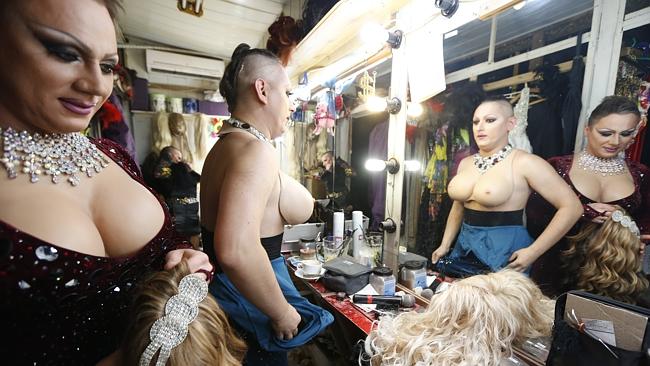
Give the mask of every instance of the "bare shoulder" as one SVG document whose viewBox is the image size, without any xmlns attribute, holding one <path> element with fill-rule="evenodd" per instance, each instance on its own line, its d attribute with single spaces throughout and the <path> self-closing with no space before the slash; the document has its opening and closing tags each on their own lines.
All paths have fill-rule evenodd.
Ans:
<svg viewBox="0 0 650 366">
<path fill-rule="evenodd" d="M 473 164 L 474 156 L 474 154 L 472 154 L 466 157 L 461 160 L 458 166 L 458 170 L 460 170 L 464 169 L 468 166 Z"/>
<path fill-rule="evenodd" d="M 514 149 L 514 163 L 516 167 L 521 169 L 530 171 L 541 168 L 552 168 L 550 164 L 545 160 L 537 155 L 528 152 L 523 150 L 518 149 Z"/>
<path fill-rule="evenodd" d="M 223 161 L 227 161 L 227 169 L 232 173 L 242 173 L 247 174 L 252 173 L 258 176 L 264 176 L 275 175 L 279 170 L 279 164 L 275 150 L 273 146 L 250 136 L 240 133 L 230 133 L 224 143 L 215 158 Z"/>
</svg>

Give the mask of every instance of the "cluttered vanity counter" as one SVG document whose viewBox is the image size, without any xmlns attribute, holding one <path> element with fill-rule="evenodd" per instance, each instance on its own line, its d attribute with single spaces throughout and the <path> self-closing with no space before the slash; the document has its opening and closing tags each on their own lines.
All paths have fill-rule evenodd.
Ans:
<svg viewBox="0 0 650 366">
<path fill-rule="evenodd" d="M 379 319 L 380 313 L 365 304 L 354 303 L 353 299 L 362 298 L 366 300 L 368 296 L 352 296 L 348 294 L 329 290 L 323 283 L 320 276 L 309 277 L 302 274 L 300 268 L 301 258 L 295 253 L 284 253 L 286 262 L 297 288 L 313 302 L 331 312 L 335 319 L 333 329 L 335 341 L 340 352 L 348 354 L 359 351 L 355 348 L 360 341 L 364 340 L 373 327 L 375 321 Z M 503 361 L 502 365 L 519 366 L 544 366 L 550 340 L 527 340 L 521 347 L 514 347 L 514 356 Z M 414 311 L 424 311 L 428 305 L 429 300 L 397 282 L 395 290 L 398 295 L 403 294 L 401 298 L 410 297 L 410 301 L 402 301 L 399 306 L 392 309 L 393 312 Z M 427 288 L 437 288 L 446 286 L 454 280 L 450 278 L 439 279 L 430 270 L 427 274 Z M 368 285 L 356 294 L 368 294 Z"/>
<path fill-rule="evenodd" d="M 341 353 L 350 355 L 358 351 L 358 342 L 364 340 L 373 327 L 375 321 L 379 319 L 380 312 L 371 309 L 365 304 L 355 303 L 356 298 L 348 294 L 332 291 L 325 287 L 320 276 L 311 277 L 302 275 L 299 267 L 300 257 L 294 253 L 286 252 L 284 256 L 294 282 L 303 295 L 307 297 L 316 304 L 331 312 L 334 317 L 335 322 L 332 329 L 337 347 Z M 503 365 L 516 366 L 544 366 L 550 340 L 531 340 L 526 342 L 520 347 L 514 347 L 514 356 L 504 360 Z M 410 297 L 412 302 L 404 306 L 404 301 L 391 311 L 424 311 L 429 303 L 428 299 L 419 295 L 398 283 L 396 289 L 398 295 Z M 441 283 L 447 285 L 454 280 L 446 277 L 443 281 L 436 279 L 435 273 L 429 272 L 427 278 L 427 285 L 434 288 L 439 287 Z M 358 292 L 358 294 L 368 293 L 368 285 Z"/>
</svg>

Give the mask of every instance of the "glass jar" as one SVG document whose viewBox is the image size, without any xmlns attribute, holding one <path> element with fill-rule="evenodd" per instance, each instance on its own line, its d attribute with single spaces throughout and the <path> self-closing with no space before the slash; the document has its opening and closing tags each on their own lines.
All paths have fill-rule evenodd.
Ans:
<svg viewBox="0 0 650 366">
<path fill-rule="evenodd" d="M 391 296 L 395 294 L 395 289 L 396 281 L 391 268 L 385 267 L 375 267 L 369 277 L 369 282 L 378 294 L 379 295 L 386 295 Z"/>
<path fill-rule="evenodd" d="M 366 237 L 366 245 L 369 251 L 372 260 L 373 266 L 381 266 L 382 262 L 383 240 L 383 233 L 379 232 L 369 232 Z"/>
<path fill-rule="evenodd" d="M 412 290 L 416 287 L 419 287 L 423 289 L 426 288 L 426 275 L 425 262 L 421 261 L 412 260 L 410 261 L 406 261 L 400 271 L 399 282 L 403 285 Z"/>
<path fill-rule="evenodd" d="M 303 239 L 301 237 L 300 242 L 300 256 L 301 260 L 309 260 L 316 259 L 316 252 L 317 246 L 316 242 L 312 239 L 313 240 Z"/>
</svg>

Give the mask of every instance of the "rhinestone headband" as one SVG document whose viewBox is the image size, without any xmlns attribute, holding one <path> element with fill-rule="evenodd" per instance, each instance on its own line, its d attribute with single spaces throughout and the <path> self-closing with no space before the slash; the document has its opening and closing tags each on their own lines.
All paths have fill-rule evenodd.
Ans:
<svg viewBox="0 0 650 366">
<path fill-rule="evenodd" d="M 631 231 L 635 235 L 640 238 L 640 231 L 637 225 L 630 216 L 625 215 L 621 210 L 617 210 L 612 213 L 611 218 L 614 221 L 620 223 L 624 227 Z"/>
<path fill-rule="evenodd" d="M 198 314 L 198 304 L 208 295 L 208 283 L 200 277 L 194 274 L 191 274 L 184 277 L 180 282 L 178 288 L 179 292 L 168 300 L 165 305 L 165 315 L 154 322 L 149 332 L 150 340 L 149 344 L 141 356 L 139 366 L 149 366 L 156 352 L 160 350 L 155 366 L 164 366 L 170 356 L 172 349 L 182 343 L 187 336 L 189 324 L 195 319 Z"/>
</svg>

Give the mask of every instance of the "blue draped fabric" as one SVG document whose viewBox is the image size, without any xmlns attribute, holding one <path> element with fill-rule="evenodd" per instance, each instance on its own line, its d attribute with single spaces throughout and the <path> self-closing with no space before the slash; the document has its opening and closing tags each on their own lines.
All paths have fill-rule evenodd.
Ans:
<svg viewBox="0 0 650 366">
<path fill-rule="evenodd" d="M 300 315 L 304 324 L 297 335 L 292 340 L 281 340 L 275 337 L 273 330 L 270 325 L 270 319 L 256 307 L 244 298 L 224 273 L 216 275 L 210 287 L 210 292 L 217 300 L 219 304 L 230 319 L 240 328 L 253 335 L 257 340 L 261 348 L 270 352 L 282 352 L 303 345 L 320 333 L 333 322 L 333 315 L 321 308 L 312 304 L 299 294 L 292 282 L 283 257 L 271 260 L 271 264 L 281 289 L 286 299 L 297 311 Z"/>
</svg>

